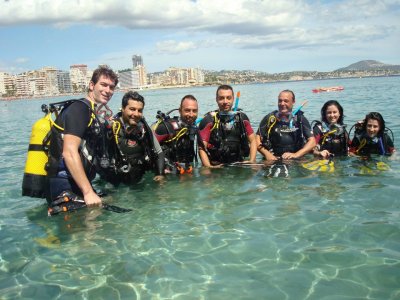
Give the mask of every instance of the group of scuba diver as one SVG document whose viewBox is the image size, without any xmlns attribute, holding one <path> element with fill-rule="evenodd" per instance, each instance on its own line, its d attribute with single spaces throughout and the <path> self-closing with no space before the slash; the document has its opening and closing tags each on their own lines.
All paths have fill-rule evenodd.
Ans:
<svg viewBox="0 0 400 300">
<path fill-rule="evenodd" d="M 122 97 L 121 112 L 114 115 L 107 105 L 118 83 L 118 77 L 110 68 L 102 66 L 95 70 L 90 81 L 86 98 L 65 101 L 41 106 L 45 116 L 33 125 L 22 186 L 22 196 L 46 198 L 48 206 L 48 216 L 88 206 L 99 206 L 115 212 L 125 212 L 131 210 L 106 204 L 102 200 L 103 194 L 93 189 L 92 182 L 97 174 L 104 180 L 113 184 L 134 184 L 139 183 L 147 170 L 154 171 L 154 181 L 162 181 L 167 173 L 180 174 L 191 174 L 199 156 L 204 168 L 219 168 L 225 165 L 242 164 L 255 164 L 257 151 L 269 162 L 296 159 L 310 153 L 323 159 L 330 159 L 334 156 L 356 155 L 367 156 L 372 154 L 390 155 L 395 152 L 393 135 L 380 114 L 375 112 L 367 114 L 364 120 L 354 125 L 348 133 L 343 122 L 343 107 L 336 101 L 332 100 L 325 103 L 321 110 L 321 121 L 313 121 L 311 125 L 301 110 L 303 104 L 295 110 L 295 94 L 289 90 L 281 91 L 278 98 L 278 109 L 266 115 L 262 120 L 256 132 L 252 128 L 249 118 L 238 106 L 240 92 L 235 99 L 233 88 L 228 85 L 220 85 L 216 92 L 217 110 L 209 112 L 198 121 L 198 104 L 195 96 L 187 95 L 182 98 L 177 116 L 170 115 L 176 110 L 165 113 L 158 111 L 156 122 L 150 126 L 143 116 L 145 100 L 138 92 L 129 91 Z M 354 137 L 350 140 L 350 133 L 354 127 Z"/>
</svg>

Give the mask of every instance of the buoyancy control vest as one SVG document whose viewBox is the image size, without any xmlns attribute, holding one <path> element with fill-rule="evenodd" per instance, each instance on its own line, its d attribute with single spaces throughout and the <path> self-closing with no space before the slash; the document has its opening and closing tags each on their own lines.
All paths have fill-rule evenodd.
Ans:
<svg viewBox="0 0 400 300">
<path fill-rule="evenodd" d="M 383 155 L 391 155 L 394 150 L 394 138 L 393 133 L 390 128 L 386 127 L 384 133 L 372 138 L 369 137 L 362 125 L 362 123 L 357 123 L 350 128 L 349 136 L 354 128 L 355 129 L 353 138 L 350 143 L 350 150 L 356 154 L 363 156 L 367 156 L 372 154 Z M 389 133 L 392 135 L 390 139 Z"/>
<path fill-rule="evenodd" d="M 157 116 L 158 121 L 151 126 L 157 137 L 158 136 L 167 136 L 160 144 L 167 159 L 172 163 L 178 162 L 181 163 L 192 163 L 194 160 L 197 161 L 197 153 L 195 149 L 195 140 L 199 138 L 197 126 L 184 123 L 178 116 L 171 117 L 167 114 L 158 111 Z"/>
<path fill-rule="evenodd" d="M 205 118 L 209 117 L 213 120 L 210 137 L 207 147 L 210 156 L 210 160 L 222 163 L 229 163 L 241 161 L 250 154 L 250 150 L 246 130 L 243 121 L 243 114 L 241 111 L 225 113 L 219 111 L 215 111 L 207 114 Z"/>
<path fill-rule="evenodd" d="M 55 144 L 61 144 L 61 148 L 62 150 L 62 141 L 53 142 L 54 134 L 57 135 L 62 139 L 63 124 L 59 124 L 59 118 L 67 107 L 77 100 L 83 102 L 90 107 L 90 121 L 88 125 L 90 127 L 95 119 L 93 108 L 89 103 L 84 101 L 84 99 L 74 99 L 46 105 L 44 103 L 41 108 L 46 115 L 35 123 L 32 128 L 30 141 L 22 185 L 22 195 L 39 198 L 46 198 L 46 177 L 57 172 L 58 166 L 55 166 L 54 156 L 51 160 L 49 156 L 50 148 L 54 153 L 55 149 Z M 52 114 L 56 116 L 56 122 L 52 118 Z M 61 149 L 57 157 L 61 156 Z M 53 165 L 49 162 L 53 162 Z"/>
<path fill-rule="evenodd" d="M 122 119 L 122 114 L 121 112 L 114 116 L 110 138 L 111 138 L 109 150 L 109 155 L 111 159 L 111 163 L 109 168 L 101 173 L 102 177 L 106 180 L 116 184 L 121 181 L 127 183 L 134 183 L 140 180 L 146 170 L 150 169 L 154 169 L 157 175 L 161 175 L 164 171 L 164 167 L 160 162 L 159 156 L 156 152 L 154 144 L 153 135 L 151 129 L 144 118 L 134 128 L 127 128 Z"/>
<path fill-rule="evenodd" d="M 105 129 L 103 124 L 98 119 L 94 110 L 94 103 L 86 99 L 78 99 L 65 104 L 55 122 L 56 125 L 51 128 L 51 138 L 49 150 L 49 160 L 47 169 L 49 177 L 71 177 L 66 167 L 62 156 L 64 135 L 63 131 L 65 126 L 65 117 L 72 104 L 78 101 L 84 103 L 87 107 L 87 111 L 81 113 L 86 114 L 87 112 L 90 116 L 90 119 L 80 145 L 79 152 L 84 170 L 87 177 L 90 181 L 95 178 L 96 170 L 96 165 L 99 164 L 98 159 L 105 156 L 105 151 L 104 147 L 105 143 Z"/>
<path fill-rule="evenodd" d="M 319 151 L 326 150 L 333 154 L 337 156 L 344 156 L 348 154 L 348 134 L 346 130 L 346 125 L 334 124 L 330 126 L 324 122 L 318 121 L 319 120 L 314 120 L 311 125 L 315 136 L 319 135 L 320 139 L 317 146 Z"/>
<path fill-rule="evenodd" d="M 286 152 L 296 152 L 302 148 L 305 143 L 305 139 L 303 131 L 303 111 L 298 111 L 294 116 L 290 115 L 290 119 L 287 121 L 279 120 L 279 111 L 276 110 L 265 116 L 261 122 L 259 130 L 262 146 L 273 153 L 276 156 L 280 156 Z"/>
</svg>

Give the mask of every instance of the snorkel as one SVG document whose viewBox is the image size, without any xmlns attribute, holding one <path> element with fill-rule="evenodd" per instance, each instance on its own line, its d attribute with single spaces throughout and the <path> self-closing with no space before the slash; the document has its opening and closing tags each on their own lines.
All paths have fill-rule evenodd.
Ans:
<svg viewBox="0 0 400 300">
<path fill-rule="evenodd" d="M 235 101 L 235 104 L 233 110 L 235 112 L 237 111 L 239 102 L 240 95 L 240 91 L 238 91 L 237 94 Z"/>
<path fill-rule="evenodd" d="M 295 116 L 308 102 L 308 100 L 305 100 L 299 107 L 292 111 L 292 117 L 296 117 Z M 293 118 L 291 118 L 290 123 L 290 128 L 294 127 L 293 126 Z"/>
</svg>

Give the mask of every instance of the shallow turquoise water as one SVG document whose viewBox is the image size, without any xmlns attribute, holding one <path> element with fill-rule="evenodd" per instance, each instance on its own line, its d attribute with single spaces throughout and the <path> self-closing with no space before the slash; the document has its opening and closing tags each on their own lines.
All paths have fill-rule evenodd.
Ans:
<svg viewBox="0 0 400 300">
<path fill-rule="evenodd" d="M 21 184 L 31 124 L 42 116 L 40 105 L 56 99 L 0 102 L 1 122 L 0 139 L 0 298 L 53 299 L 330 299 L 400 299 L 400 242 L 399 159 L 384 160 L 391 168 L 386 171 L 377 170 L 374 163 L 368 168 L 355 158 L 336 160 L 334 173 L 305 170 L 298 162 L 289 166 L 289 177 L 268 177 L 268 170 L 261 167 L 233 167 L 210 171 L 198 168 L 193 175 L 180 178 L 172 176 L 162 185 L 152 182 L 150 173 L 140 187 L 113 187 L 97 180 L 96 186 L 108 191 L 107 203 L 134 209 L 132 213 L 118 214 L 98 209 L 85 210 L 61 216 L 47 218 L 44 200 L 21 197 Z M 276 108 L 276 98 L 280 90 L 291 87 L 295 92 L 299 103 L 310 100 L 304 110 L 310 120 L 319 118 L 319 109 L 327 99 L 338 99 L 345 108 L 346 122 L 350 125 L 370 111 L 381 111 L 394 134 L 397 147 L 400 136 L 398 98 L 400 91 L 400 77 L 313 81 L 235 86 L 242 94 L 239 106 L 245 108 L 255 128 L 266 113 Z M 145 115 L 151 124 L 158 109 L 166 111 L 176 107 L 183 95 L 192 93 L 199 99 L 201 114 L 215 108 L 215 87 L 143 91 L 146 100 Z M 344 92 L 311 94 L 312 87 L 344 85 Z M 116 94 L 110 106 L 116 111 L 122 95 Z"/>
</svg>

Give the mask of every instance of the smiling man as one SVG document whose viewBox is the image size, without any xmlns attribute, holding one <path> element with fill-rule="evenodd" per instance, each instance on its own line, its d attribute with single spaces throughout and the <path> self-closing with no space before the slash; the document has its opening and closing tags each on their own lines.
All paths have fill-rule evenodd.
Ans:
<svg viewBox="0 0 400 300">
<path fill-rule="evenodd" d="M 195 122 L 198 115 L 198 103 L 196 98 L 192 95 L 186 95 L 181 99 L 181 103 L 179 109 L 179 116 L 171 117 L 160 112 L 157 115 L 158 121 L 153 127 L 154 133 L 161 146 L 166 157 L 166 163 L 167 171 L 171 173 L 183 174 L 188 173 L 192 173 L 193 165 L 193 161 L 197 162 L 196 139 L 197 137 L 197 143 L 202 144 L 199 140 L 198 130 Z"/>
<path fill-rule="evenodd" d="M 295 94 L 290 90 L 285 90 L 279 93 L 278 102 L 278 110 L 271 112 L 263 118 L 258 129 L 256 138 L 259 152 L 268 160 L 277 160 L 279 157 L 283 159 L 290 159 L 299 158 L 310 152 L 314 148 L 316 144 L 309 122 L 304 116 L 302 111 L 293 114 L 293 109 L 295 102 Z"/>
<path fill-rule="evenodd" d="M 136 92 L 130 91 L 123 96 L 121 112 L 116 115 L 112 123 L 112 132 L 110 132 L 109 149 L 109 156 L 112 157 L 112 162 L 109 168 L 102 171 L 100 174 L 102 178 L 116 185 L 120 183 L 130 184 L 134 184 L 139 182 L 147 170 L 153 170 L 155 174 L 154 181 L 161 181 L 164 177 L 164 155 L 158 142 L 143 116 L 143 112 L 145 103 L 143 96 Z"/>
<path fill-rule="evenodd" d="M 104 153 L 98 153 L 104 150 L 104 141 L 105 137 L 102 133 L 103 124 L 100 123 L 95 115 L 97 106 L 103 104 L 107 104 L 113 95 L 118 81 L 117 75 L 108 67 L 100 67 L 94 71 L 90 81 L 88 91 L 87 97 L 82 99 L 69 101 L 65 103 L 63 108 L 56 120 L 52 130 L 49 153 L 49 157 L 47 181 L 47 199 L 49 206 L 49 215 L 53 211 L 55 206 L 60 207 L 64 207 L 64 211 L 69 210 L 68 203 L 64 203 L 63 200 L 68 202 L 68 198 L 74 199 L 79 198 L 83 206 L 100 205 L 102 201 L 92 187 L 91 182 L 94 178 L 96 174 L 96 158 L 102 157 Z"/>
<path fill-rule="evenodd" d="M 257 152 L 255 135 L 248 118 L 246 114 L 240 110 L 236 110 L 233 106 L 234 102 L 234 95 L 233 88 L 228 85 L 222 85 L 218 87 L 216 94 L 216 101 L 218 106 L 218 110 L 207 113 L 200 123 L 199 128 L 204 147 L 198 150 L 204 167 L 218 167 L 222 164 L 239 162 L 243 162 L 248 156 L 248 162 L 253 163 L 255 162 Z"/>
</svg>

